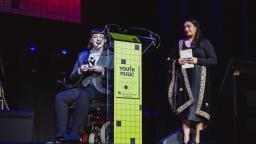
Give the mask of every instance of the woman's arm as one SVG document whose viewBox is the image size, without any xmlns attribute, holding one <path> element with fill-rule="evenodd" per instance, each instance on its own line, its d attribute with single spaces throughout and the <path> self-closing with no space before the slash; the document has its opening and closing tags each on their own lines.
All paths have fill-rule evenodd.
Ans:
<svg viewBox="0 0 256 144">
<path fill-rule="evenodd" d="M 205 51 L 206 57 L 204 58 L 197 58 L 197 64 L 202 65 L 210 65 L 217 64 L 217 59 L 213 46 L 210 42 L 209 40 L 205 39 L 202 43 L 202 45 L 201 45 L 204 51 Z"/>
</svg>

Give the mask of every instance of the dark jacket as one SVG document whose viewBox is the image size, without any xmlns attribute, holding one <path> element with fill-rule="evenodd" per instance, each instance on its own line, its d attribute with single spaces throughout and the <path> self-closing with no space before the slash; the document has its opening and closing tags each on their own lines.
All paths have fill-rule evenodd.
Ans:
<svg viewBox="0 0 256 144">
<path fill-rule="evenodd" d="M 88 50 L 83 51 L 79 54 L 76 62 L 73 68 L 73 70 L 70 76 L 72 80 L 73 79 L 76 79 L 81 82 L 79 83 L 83 86 L 86 87 L 90 82 L 91 81 L 94 87 L 101 93 L 105 93 L 109 92 L 111 85 L 114 82 L 111 82 L 113 74 L 113 72 L 114 64 L 113 66 L 114 61 L 113 56 L 113 52 L 109 50 L 104 49 L 101 54 L 99 59 L 96 65 L 100 66 L 104 68 L 104 72 L 103 74 L 95 73 L 90 73 L 80 74 L 79 75 L 78 70 L 80 66 L 88 61 L 88 58 L 90 54 L 90 51 Z M 109 86 L 108 88 L 106 87 Z"/>
<path fill-rule="evenodd" d="M 194 83 L 188 72 L 192 73 L 195 71 L 192 69 L 182 69 L 178 62 L 179 55 L 178 54 L 180 49 L 176 47 L 171 55 L 171 61 L 169 64 L 169 77 L 170 75 L 169 81 L 168 98 L 172 109 L 176 114 L 180 114 L 184 111 L 188 109 L 191 104 L 195 102 L 193 94 L 197 94 L 198 98 L 196 105 L 196 109 L 195 113 L 200 116 L 208 120 L 210 119 L 210 107 L 211 83 L 209 71 L 209 66 L 217 63 L 217 59 L 212 45 L 207 39 L 203 39 L 200 43 L 199 47 L 193 49 L 193 56 L 198 58 L 198 62 L 195 66 L 200 69 L 200 73 L 196 77 L 199 82 L 196 90 L 192 91 L 193 86 L 192 83 Z"/>
</svg>

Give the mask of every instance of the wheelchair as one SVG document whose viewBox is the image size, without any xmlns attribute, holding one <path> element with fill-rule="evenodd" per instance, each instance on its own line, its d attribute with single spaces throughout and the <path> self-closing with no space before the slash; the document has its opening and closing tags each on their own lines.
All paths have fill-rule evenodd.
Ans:
<svg viewBox="0 0 256 144">
<path fill-rule="evenodd" d="M 112 144 L 113 142 L 112 138 L 113 132 L 113 123 L 107 119 L 106 112 L 107 114 L 106 107 L 107 109 L 106 103 L 106 99 L 92 99 L 89 106 L 89 110 L 87 124 L 84 128 L 82 135 L 80 139 L 80 142 L 84 144 Z M 68 125 L 68 129 L 71 130 L 72 126 L 72 116 L 75 109 L 75 107 L 76 103 L 74 101 L 69 107 Z M 69 84 L 65 81 L 61 81 L 60 80 L 56 81 L 61 88 L 63 90 L 70 89 L 76 87 L 76 85 Z"/>
</svg>

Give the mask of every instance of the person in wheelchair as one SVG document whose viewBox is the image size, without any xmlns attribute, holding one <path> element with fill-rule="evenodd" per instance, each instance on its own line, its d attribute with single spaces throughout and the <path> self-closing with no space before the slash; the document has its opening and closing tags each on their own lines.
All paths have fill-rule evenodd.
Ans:
<svg viewBox="0 0 256 144">
<path fill-rule="evenodd" d="M 92 99 L 104 98 L 109 91 L 107 87 L 107 81 L 110 76 L 110 71 L 113 70 L 113 53 L 108 47 L 106 43 L 107 42 L 105 33 L 103 29 L 95 28 L 91 30 L 90 37 L 88 44 L 88 48 L 83 51 L 79 54 L 76 62 L 70 75 L 70 79 L 77 81 L 76 85 L 69 88 L 56 94 L 55 101 L 55 105 L 57 120 L 57 130 L 56 139 L 59 141 L 79 141 L 80 138 L 83 132 L 84 126 L 88 125 L 87 124 L 89 108 L 89 105 Z M 68 133 L 68 118 L 69 106 L 75 103 L 75 107 L 74 112 L 72 119 L 72 128 Z"/>
</svg>

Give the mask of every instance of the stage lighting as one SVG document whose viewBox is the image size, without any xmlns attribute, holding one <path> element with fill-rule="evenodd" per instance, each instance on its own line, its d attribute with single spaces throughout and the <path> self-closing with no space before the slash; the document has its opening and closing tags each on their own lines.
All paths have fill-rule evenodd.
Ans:
<svg viewBox="0 0 256 144">
<path fill-rule="evenodd" d="M 36 52 L 37 48 L 37 45 L 33 44 L 32 43 L 29 47 L 29 51 L 33 53 Z"/>
<path fill-rule="evenodd" d="M 60 50 L 61 54 L 66 55 L 70 52 L 65 48 L 61 48 Z"/>
</svg>

